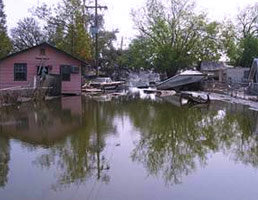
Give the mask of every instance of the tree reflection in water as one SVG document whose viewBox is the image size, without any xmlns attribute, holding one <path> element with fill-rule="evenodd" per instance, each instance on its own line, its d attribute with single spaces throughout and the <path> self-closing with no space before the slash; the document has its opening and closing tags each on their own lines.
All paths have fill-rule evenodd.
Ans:
<svg viewBox="0 0 258 200">
<path fill-rule="evenodd" d="M 92 177 L 95 177 L 106 183 L 108 183 L 110 179 L 108 172 L 110 165 L 104 153 L 105 143 L 105 138 L 110 134 L 116 134 L 116 129 L 113 122 L 115 111 L 113 102 L 109 104 L 93 101 L 84 101 L 83 106 L 82 127 L 75 133 L 74 133 L 61 142 L 51 147 L 47 153 L 39 157 L 35 163 L 41 166 L 50 168 L 53 165 L 57 170 L 59 172 L 57 184 L 53 185 L 54 189 L 61 189 L 70 185 L 71 184 L 75 184 L 79 185 L 83 183 L 88 179 Z"/>
<path fill-rule="evenodd" d="M 254 167 L 257 167 L 258 160 L 257 153 L 258 148 L 257 135 L 253 135 L 252 128 L 255 123 L 251 118 L 246 117 L 244 113 L 239 112 L 233 113 L 226 107 L 220 110 L 209 108 L 184 108 L 176 107 L 170 104 L 153 102 L 147 103 L 144 101 L 138 101 L 137 104 L 131 102 L 127 106 L 127 110 L 134 124 L 141 132 L 141 138 L 132 152 L 131 156 L 133 161 L 138 162 L 143 164 L 149 174 L 156 176 L 161 175 L 167 184 L 176 184 L 181 182 L 182 178 L 195 170 L 198 165 L 205 166 L 207 162 L 209 153 L 214 153 L 220 151 L 233 156 L 236 161 L 240 161 L 246 164 L 250 164 Z"/>
<path fill-rule="evenodd" d="M 138 130 L 141 138 L 136 142 L 131 154 L 132 161 L 137 162 L 144 166 L 148 174 L 154 176 L 162 176 L 167 184 L 176 184 L 181 182 L 183 177 L 195 171 L 199 165 L 206 166 L 210 153 L 222 152 L 234 160 L 254 167 L 258 167 L 258 144 L 256 130 L 257 113 L 246 109 L 242 106 L 233 109 L 232 104 L 211 103 L 210 107 L 193 108 L 177 107 L 169 103 L 137 99 L 137 96 L 129 96 L 121 98 L 108 102 L 102 102 L 86 99 L 81 102 L 74 99 L 70 102 L 53 101 L 42 105 L 28 105 L 15 110 L 6 109 L 1 115 L 0 137 L 3 133 L 4 138 L 12 137 L 23 141 L 25 147 L 34 152 L 40 145 L 46 149 L 33 163 L 41 167 L 52 169 L 57 172 L 57 182 L 52 186 L 55 190 L 75 184 L 79 185 L 92 178 L 108 183 L 110 179 L 109 169 L 111 168 L 106 150 L 110 144 L 106 144 L 109 137 L 117 133 L 116 122 L 123 123 L 116 118 L 129 117 L 132 126 Z M 8 163 L 10 159 L 9 140 L 0 138 L 0 187 L 6 185 L 8 174 Z M 9 121 L 15 121 L 14 127 Z M 69 102 L 69 105 L 62 105 Z"/>
<path fill-rule="evenodd" d="M 143 164 L 149 175 L 156 176 L 161 175 L 167 184 L 176 184 L 180 183 L 183 177 L 195 171 L 198 166 L 206 166 L 208 159 L 210 153 L 222 152 L 237 161 L 257 167 L 258 160 L 257 156 L 258 154 L 257 135 L 253 134 L 253 128 L 256 123 L 257 116 L 250 116 L 253 112 L 244 110 L 236 111 L 230 107 L 230 104 L 225 104 L 218 106 L 218 103 L 212 104 L 209 108 L 205 107 L 199 108 L 177 107 L 167 103 L 136 99 L 128 97 L 130 99 L 118 99 L 114 101 L 108 102 L 85 101 L 83 111 L 83 128 L 60 143 L 51 148 L 49 153 L 39 158 L 38 162 L 42 166 L 46 167 L 55 164 L 61 172 L 57 186 L 59 187 L 66 186 L 73 183 L 81 184 L 87 180 L 87 178 L 94 177 L 108 183 L 110 178 L 107 171 L 109 168 L 110 163 L 107 162 L 105 152 L 106 145 L 105 144 L 106 137 L 116 132 L 114 121 L 115 117 L 129 116 L 133 126 L 140 131 L 140 138 L 131 153 L 131 157 L 133 161 Z"/>
<path fill-rule="evenodd" d="M 10 159 L 9 144 L 9 140 L 4 139 L 10 137 L 22 141 L 22 146 L 31 152 L 36 151 L 39 147 L 43 147 L 46 151 L 37 158 L 33 163 L 43 168 L 54 168 L 58 173 L 57 182 L 53 186 L 54 189 L 65 187 L 71 184 L 82 184 L 87 178 L 94 177 L 104 182 L 109 182 L 110 177 L 107 173 L 110 167 L 110 165 L 104 153 L 105 143 L 106 136 L 116 133 L 116 128 L 113 122 L 115 111 L 115 102 L 104 103 L 93 101 L 87 101 L 81 102 L 81 97 L 72 98 L 70 97 L 40 104 L 25 104 L 19 107 L 9 107 L 1 109 L 0 130 L 0 136 L 3 135 L 0 139 L 0 163 L 1 167 L 0 174 L 1 186 L 7 182 L 8 164 Z"/>
<path fill-rule="evenodd" d="M 0 135 L 0 188 L 5 186 L 7 184 L 8 180 L 9 167 L 10 155 L 10 150 L 9 139 L 4 137 L 1 137 Z"/>
</svg>

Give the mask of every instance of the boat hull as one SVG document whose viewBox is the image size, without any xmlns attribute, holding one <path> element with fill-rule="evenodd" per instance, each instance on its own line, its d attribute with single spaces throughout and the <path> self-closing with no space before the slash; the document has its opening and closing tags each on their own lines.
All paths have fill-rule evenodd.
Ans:
<svg viewBox="0 0 258 200">
<path fill-rule="evenodd" d="M 157 85 L 157 89 L 160 90 L 176 89 L 186 85 L 188 85 L 192 84 L 197 83 L 204 79 L 205 76 L 203 74 L 193 75 L 182 75 L 178 74 L 168 79 Z"/>
<path fill-rule="evenodd" d="M 91 83 L 90 86 L 96 88 L 104 90 L 112 90 L 116 89 L 116 88 L 124 83 L 125 82 L 119 81 L 114 82 L 116 81 L 108 83 Z"/>
</svg>

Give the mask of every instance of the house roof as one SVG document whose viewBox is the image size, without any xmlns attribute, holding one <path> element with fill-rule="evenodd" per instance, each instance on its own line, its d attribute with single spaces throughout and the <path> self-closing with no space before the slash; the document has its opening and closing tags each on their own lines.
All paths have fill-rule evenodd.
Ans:
<svg viewBox="0 0 258 200">
<path fill-rule="evenodd" d="M 219 70 L 224 69 L 226 68 L 225 64 L 222 62 L 214 62 L 208 61 L 206 62 L 202 62 L 201 65 L 201 71 L 215 71 Z"/>
<path fill-rule="evenodd" d="M 85 64 L 87 63 L 86 61 L 76 57 L 62 50 L 47 42 L 42 42 L 44 43 L 41 43 L 32 47 L 22 50 L 18 52 L 13 53 L 6 56 L 7 57 L 0 58 L 0 62 L 4 60 L 17 55 L 24 52 L 28 51 L 32 49 L 37 48 L 41 46 L 48 46 L 68 56 L 73 58 L 74 59 L 79 61 Z"/>
</svg>

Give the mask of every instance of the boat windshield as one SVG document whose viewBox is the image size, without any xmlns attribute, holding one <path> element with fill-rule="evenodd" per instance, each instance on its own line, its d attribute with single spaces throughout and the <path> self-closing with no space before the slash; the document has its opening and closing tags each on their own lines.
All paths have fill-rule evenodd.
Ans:
<svg viewBox="0 0 258 200">
<path fill-rule="evenodd" d="M 187 70 L 180 73 L 182 75 L 202 75 L 202 73 L 198 71 L 194 70 Z"/>
</svg>

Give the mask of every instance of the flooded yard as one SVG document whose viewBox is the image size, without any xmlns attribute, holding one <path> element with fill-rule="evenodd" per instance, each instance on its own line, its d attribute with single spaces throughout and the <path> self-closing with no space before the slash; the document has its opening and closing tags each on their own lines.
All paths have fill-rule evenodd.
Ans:
<svg viewBox="0 0 258 200">
<path fill-rule="evenodd" d="M 209 105 L 193 106 L 179 106 L 174 99 L 159 99 L 149 98 L 141 99 L 138 95 L 132 94 L 127 96 L 111 98 L 65 97 L 39 104 L 29 103 L 13 107 L 5 107 L 0 109 L 0 200 L 7 200 L 114 200 L 174 200 L 256 200 L 258 195 L 257 187 L 258 183 L 258 112 L 246 106 L 218 101 L 212 101 Z"/>
</svg>

